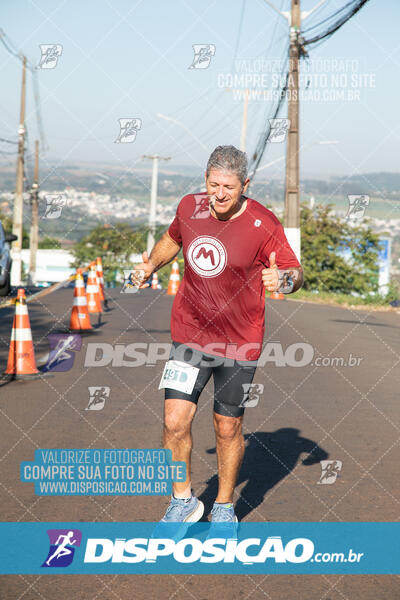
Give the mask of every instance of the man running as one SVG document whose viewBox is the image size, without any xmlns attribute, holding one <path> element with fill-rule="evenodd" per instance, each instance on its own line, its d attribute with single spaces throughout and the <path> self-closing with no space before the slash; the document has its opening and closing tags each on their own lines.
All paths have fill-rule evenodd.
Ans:
<svg viewBox="0 0 400 600">
<path fill-rule="evenodd" d="M 45 564 L 49 566 L 51 561 L 55 558 L 57 559 L 67 555 L 71 554 L 72 550 L 66 546 L 70 545 L 74 545 L 77 541 L 73 539 L 74 531 L 70 531 L 65 535 L 60 535 L 55 543 L 57 547 L 55 551 L 48 559 Z"/>
<path fill-rule="evenodd" d="M 143 263 L 136 268 L 145 270 L 146 278 L 173 259 L 182 247 L 185 264 L 184 276 L 173 305 L 171 319 L 172 351 L 160 384 L 165 390 L 164 423 L 164 447 L 172 450 L 173 461 L 185 461 L 187 468 L 186 482 L 175 482 L 170 504 L 161 522 L 196 522 L 201 518 L 205 506 L 192 494 L 190 470 L 192 445 L 191 427 L 200 395 L 212 374 L 214 381 L 214 423 L 219 482 L 218 493 L 211 514 L 212 522 L 237 523 L 233 507 L 233 494 L 244 453 L 244 441 L 242 432 L 244 389 L 249 389 L 261 351 L 265 324 L 265 290 L 292 293 L 300 288 L 303 280 L 302 269 L 285 236 L 283 227 L 273 213 L 256 201 L 244 195 L 249 183 L 246 154 L 232 146 L 218 146 L 209 157 L 205 177 L 206 193 L 186 195 L 180 202 L 173 222 L 154 247 L 149 257 L 144 252 Z"/>
</svg>

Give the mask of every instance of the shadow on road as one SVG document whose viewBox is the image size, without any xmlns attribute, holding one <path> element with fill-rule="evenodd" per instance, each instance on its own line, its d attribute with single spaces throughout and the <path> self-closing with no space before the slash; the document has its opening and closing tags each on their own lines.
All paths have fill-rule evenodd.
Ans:
<svg viewBox="0 0 400 600">
<path fill-rule="evenodd" d="M 238 477 L 237 485 L 245 483 L 235 507 L 235 511 L 239 521 L 262 503 L 266 494 L 292 471 L 296 465 L 302 453 L 308 453 L 307 457 L 301 462 L 305 466 L 312 465 L 328 458 L 329 454 L 312 440 L 299 436 L 300 430 L 293 428 L 282 428 L 272 432 L 258 432 L 244 436 L 247 443 L 243 463 Z M 205 506 L 204 518 L 208 515 L 217 494 L 218 482 L 218 475 L 213 475 L 207 482 L 207 487 L 200 497 Z M 210 454 L 215 454 L 215 447 L 206 451 Z"/>
<path fill-rule="evenodd" d="M 376 327 L 374 326 L 388 327 L 393 329 L 394 328 L 392 324 L 389 324 L 377 322 L 362 321 L 346 319 L 332 319 L 329 321 L 333 322 L 346 323 L 351 324 L 364 325 L 371 326 Z"/>
<path fill-rule="evenodd" d="M 146 328 L 145 332 L 150 333 L 170 334 L 170 329 L 156 329 Z M 138 328 L 132 327 L 125 330 L 125 333 L 136 332 L 143 332 L 143 328 L 137 327 Z"/>
</svg>

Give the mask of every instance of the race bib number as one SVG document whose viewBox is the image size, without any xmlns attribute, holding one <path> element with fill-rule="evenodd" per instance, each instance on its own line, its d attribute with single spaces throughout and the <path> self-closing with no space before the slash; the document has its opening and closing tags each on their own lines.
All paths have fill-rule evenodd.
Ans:
<svg viewBox="0 0 400 600">
<path fill-rule="evenodd" d="M 199 371 L 199 369 L 181 361 L 170 360 L 166 363 L 158 390 L 159 389 L 168 388 L 177 390 L 187 394 L 191 394 L 193 390 Z"/>
</svg>

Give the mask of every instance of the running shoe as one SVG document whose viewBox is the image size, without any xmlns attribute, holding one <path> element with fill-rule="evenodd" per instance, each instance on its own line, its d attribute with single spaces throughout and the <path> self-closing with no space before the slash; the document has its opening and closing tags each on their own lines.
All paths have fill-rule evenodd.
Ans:
<svg viewBox="0 0 400 600">
<path fill-rule="evenodd" d="M 154 530 L 152 537 L 171 537 L 175 539 L 183 537 L 191 524 L 200 520 L 204 512 L 204 505 L 197 497 L 193 496 L 188 500 L 176 498 L 172 495 L 170 503 L 163 517 Z"/>
<path fill-rule="evenodd" d="M 237 539 L 238 527 L 238 520 L 235 514 L 232 503 L 223 503 L 225 504 L 214 503 L 211 513 L 211 520 L 210 529 L 207 537 L 210 538 L 220 537 L 228 539 Z"/>
</svg>

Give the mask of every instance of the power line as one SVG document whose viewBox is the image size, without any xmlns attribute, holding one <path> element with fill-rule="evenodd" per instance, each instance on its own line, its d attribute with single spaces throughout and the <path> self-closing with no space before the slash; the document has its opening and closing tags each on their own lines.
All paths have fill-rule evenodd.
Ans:
<svg viewBox="0 0 400 600">
<path fill-rule="evenodd" d="M 333 35 L 337 31 L 359 11 L 369 0 L 350 0 L 349 2 L 333 13 L 318 23 L 311 26 L 297 34 L 297 43 L 299 51 L 299 58 L 307 58 L 306 46 L 314 46 Z M 253 179 L 258 168 L 266 148 L 271 130 L 269 119 L 265 130 L 261 135 L 256 149 L 254 153 L 250 165 L 250 169 Z M 277 117 L 287 91 L 288 73 L 286 74 L 286 83 L 282 88 L 280 97 L 275 108 L 273 118 Z M 303 35 L 316 29 L 317 31 L 312 37 L 306 39 Z M 318 31 L 322 26 L 329 23 L 328 27 L 322 31 Z"/>
<path fill-rule="evenodd" d="M 316 44 L 318 42 L 328 38 L 334 34 L 337 31 L 359 11 L 369 0 L 352 0 L 339 9 L 334 13 L 319 23 L 310 27 L 302 32 L 303 37 L 302 44 L 304 46 Z M 308 39 L 304 39 L 304 34 L 320 27 L 324 24 L 331 21 L 336 17 L 338 17 L 325 31 L 314 34 L 314 36 Z"/>
<path fill-rule="evenodd" d="M 0 40 L 8 52 L 13 56 L 22 62 L 23 62 L 24 55 L 22 51 L 19 50 L 9 37 L 4 31 L 3 29 L 0 29 Z M 31 71 L 36 70 L 37 66 L 26 58 L 26 68 Z"/>
<path fill-rule="evenodd" d="M 288 62 L 289 58 L 288 53 L 288 46 L 285 49 L 286 60 L 281 71 L 281 78 L 285 77 L 284 83 L 279 91 L 278 99 L 275 105 L 268 115 L 265 120 L 265 128 L 260 135 L 255 150 L 252 155 L 249 166 L 249 171 L 254 179 L 257 170 L 264 155 L 265 151 L 271 131 L 271 126 L 270 119 L 275 119 L 278 115 L 286 96 L 286 94 L 288 83 L 288 77 L 289 73 L 288 68 Z"/>
<path fill-rule="evenodd" d="M 9 155 L 17 155 L 18 153 L 18 151 L 6 151 L 0 150 L 0 154 Z"/>
<path fill-rule="evenodd" d="M 268 57 L 272 48 L 273 48 L 275 41 L 275 37 L 277 32 L 280 19 L 279 15 L 277 15 L 274 25 L 271 37 L 267 49 L 258 55 L 259 56 L 264 55 Z M 279 37 L 276 43 L 277 45 L 283 38 L 287 39 L 287 35 L 285 32 L 285 36 Z M 265 123 L 269 122 L 267 116 L 266 118 L 262 117 L 261 122 Z M 280 11 L 282 10 L 285 0 L 281 0 Z M 255 123 L 254 112 L 253 108 L 253 117 L 251 121 L 253 123 Z M 261 113 L 261 110 L 258 110 L 256 119 Z M 284 58 L 287 52 L 287 47 L 286 45 Z M 263 106 L 260 102 L 259 107 Z"/>
<path fill-rule="evenodd" d="M 235 47 L 234 53 L 232 61 L 232 72 L 234 69 L 234 65 L 236 58 L 240 42 L 243 23 L 245 7 L 245 4 L 246 0 L 242 0 L 242 4 L 238 30 Z"/>
<path fill-rule="evenodd" d="M 262 159 L 264 155 L 265 151 L 271 132 L 271 120 L 276 119 L 278 116 L 283 103 L 286 97 L 286 93 L 288 88 L 288 84 L 289 72 L 287 71 L 284 85 L 282 87 L 279 93 L 279 98 L 274 111 L 267 123 L 265 130 L 260 137 L 258 144 L 250 162 L 249 171 L 253 178 L 254 177 Z"/>
<path fill-rule="evenodd" d="M 322 10 L 326 10 L 330 2 L 332 2 L 332 0 L 326 0 L 326 3 L 323 3 L 315 8 L 312 12 L 314 16 L 314 17 Z M 313 19 L 311 19 L 311 22 L 313 22 Z M 341 10 L 340 8 L 339 10 Z"/>
<path fill-rule="evenodd" d="M 26 161 L 24 161 L 24 182 L 25 191 L 31 190 L 31 183 L 33 168 L 31 160 L 32 154 L 25 149 L 25 153 Z M 28 147 L 30 142 L 29 132 L 27 127 L 25 127 L 26 146 Z M 26 171 L 25 169 L 26 164 Z"/>
<path fill-rule="evenodd" d="M 313 24 L 306 28 L 302 30 L 303 34 L 318 28 L 334 19 L 339 15 L 349 9 L 350 6 L 355 6 L 353 5 L 361 0 L 348 0 L 348 2 L 335 11 L 324 18 L 323 20 Z"/>
<path fill-rule="evenodd" d="M 225 129 L 227 120 L 232 120 L 232 112 L 225 114 L 222 118 L 217 116 L 217 121 L 213 124 L 209 125 L 204 133 L 201 134 L 201 139 L 203 142 L 209 140 L 221 130 Z M 193 149 L 197 148 L 200 142 L 200 137 L 198 142 L 190 142 L 185 148 L 180 147 L 178 153 L 173 152 L 174 158 L 183 154 L 190 153 Z M 195 121 L 196 127 L 205 117 L 210 115 L 210 106 L 208 105 L 207 107 Z M 187 133 L 183 133 L 179 136 L 174 135 L 173 143 L 181 146 L 180 141 L 187 137 Z M 217 104 L 225 93 L 223 88 L 216 96 L 213 105 Z M 169 143 L 165 152 L 171 152 L 171 143 Z M 232 110 L 236 111 L 239 105 Z"/>
<path fill-rule="evenodd" d="M 35 113 L 38 131 L 41 142 L 41 147 L 44 151 L 48 150 L 48 145 L 45 136 L 41 109 L 39 85 L 37 74 L 39 67 L 32 62 L 26 57 L 26 68 L 32 73 L 33 91 L 35 106 Z M 6 34 L 3 29 L 0 29 L 0 40 L 4 47 L 10 54 L 22 62 L 24 57 L 23 53 L 16 46 Z"/>
<path fill-rule="evenodd" d="M 18 145 L 18 141 L 11 140 L 4 138 L 0 137 L 0 142 L 12 144 Z"/>
<path fill-rule="evenodd" d="M 187 108 L 196 102 L 200 102 L 206 95 L 207 97 L 209 93 L 213 88 L 210 87 L 205 89 L 200 95 L 196 94 L 191 100 L 179 108 L 174 110 L 170 112 L 171 116 L 178 117 L 182 111 L 186 111 Z"/>
<path fill-rule="evenodd" d="M 41 143 L 41 148 L 44 153 L 49 149 L 47 142 L 44 131 L 40 99 L 39 83 L 37 75 L 37 67 L 32 73 L 33 87 L 34 98 L 36 110 L 35 112 L 37 121 L 37 126 L 40 139 Z"/>
<path fill-rule="evenodd" d="M 0 29 L 0 40 L 3 45 L 8 52 L 15 57 L 22 61 L 22 53 L 16 49 L 13 49 L 9 46 L 13 45 L 11 41 L 6 36 L 6 35 L 2 29 Z"/>
</svg>

